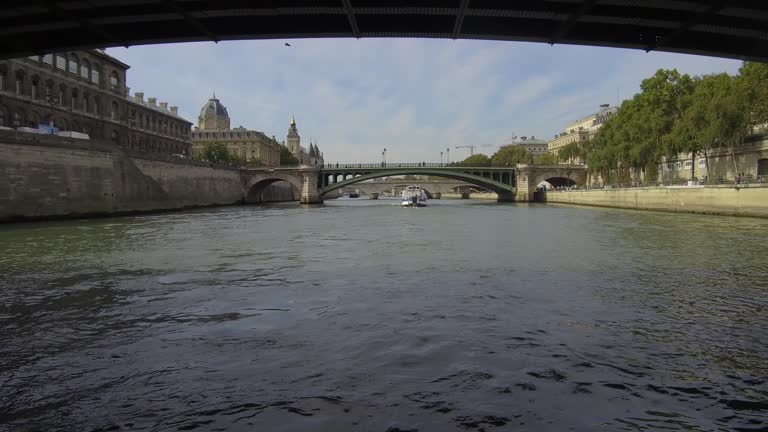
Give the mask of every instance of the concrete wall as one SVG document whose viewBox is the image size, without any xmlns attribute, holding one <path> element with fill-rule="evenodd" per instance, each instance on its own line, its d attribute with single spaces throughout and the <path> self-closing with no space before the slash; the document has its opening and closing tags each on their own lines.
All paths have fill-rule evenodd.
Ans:
<svg viewBox="0 0 768 432">
<path fill-rule="evenodd" d="M 551 203 L 562 203 L 582 205 L 681 212 L 768 217 L 768 187 L 753 186 L 749 187 L 717 186 L 699 187 L 636 188 L 571 191 L 550 191 L 546 193 L 546 202 Z"/>
<path fill-rule="evenodd" d="M 217 166 L 180 159 L 158 160 L 144 159 L 142 155 L 129 153 L 116 147 L 82 140 L 66 139 L 29 134 L 4 132 L 0 138 L 0 222 L 58 217 L 70 217 L 179 209 L 193 207 L 236 204 L 242 201 L 244 193 L 239 169 Z M 266 201 L 293 200 L 297 196 L 288 183 L 278 182 L 264 191 Z"/>
</svg>

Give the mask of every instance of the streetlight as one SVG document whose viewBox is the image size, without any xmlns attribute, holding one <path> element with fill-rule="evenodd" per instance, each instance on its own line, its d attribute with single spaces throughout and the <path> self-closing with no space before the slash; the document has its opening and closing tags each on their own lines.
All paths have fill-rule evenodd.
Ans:
<svg viewBox="0 0 768 432">
<path fill-rule="evenodd" d="M 446 163 L 449 164 L 450 164 L 450 158 L 449 156 L 450 148 L 447 148 L 446 151 Z"/>
<path fill-rule="evenodd" d="M 441 150 L 440 155 L 440 159 L 441 157 L 440 162 L 442 166 L 443 163 L 443 153 Z"/>
<path fill-rule="evenodd" d="M 386 154 L 387 150 L 388 149 L 384 148 L 383 153 L 383 160 L 385 167 L 386 165 Z"/>
</svg>

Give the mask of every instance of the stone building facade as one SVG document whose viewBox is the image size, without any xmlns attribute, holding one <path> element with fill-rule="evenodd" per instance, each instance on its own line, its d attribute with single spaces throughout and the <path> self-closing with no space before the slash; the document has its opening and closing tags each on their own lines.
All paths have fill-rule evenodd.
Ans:
<svg viewBox="0 0 768 432">
<path fill-rule="evenodd" d="M 197 127 L 191 133 L 193 157 L 198 157 L 207 143 L 224 143 L 230 152 L 245 161 L 253 163 L 257 162 L 269 166 L 279 166 L 280 144 L 274 137 L 268 137 L 264 132 L 247 129 L 241 126 L 234 129 L 230 128 L 231 121 L 226 108 L 214 95 L 201 109 Z"/>
<path fill-rule="evenodd" d="M 149 98 L 145 103 L 142 92 L 130 97 L 126 82 L 128 65 L 110 56 L 104 50 L 87 50 L 55 53 L 0 61 L 0 126 L 16 129 L 23 127 L 38 129 L 39 125 L 53 126 L 61 131 L 70 131 L 88 134 L 90 138 L 110 142 L 120 147 L 143 153 L 173 155 L 191 155 L 191 145 L 189 141 L 190 123 L 179 116 L 177 107 L 169 107 L 166 102 L 157 103 L 156 98 Z"/>
<path fill-rule="evenodd" d="M 617 112 L 618 107 L 612 107 L 608 104 L 602 104 L 598 111 L 586 117 L 570 123 L 566 127 L 564 131 L 556 135 L 554 139 L 548 142 L 548 152 L 556 155 L 562 147 L 575 142 L 582 142 L 591 139 L 603 124 Z M 581 161 L 570 161 L 573 163 L 581 163 Z"/>
<path fill-rule="evenodd" d="M 523 135 L 516 144 L 524 148 L 535 157 L 547 153 L 548 149 L 548 143 L 543 140 L 535 138 L 535 136 L 528 137 Z"/>
</svg>

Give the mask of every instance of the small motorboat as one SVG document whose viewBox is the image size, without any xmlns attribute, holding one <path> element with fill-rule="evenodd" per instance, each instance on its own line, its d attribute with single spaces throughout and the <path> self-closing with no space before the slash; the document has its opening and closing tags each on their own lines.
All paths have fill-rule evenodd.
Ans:
<svg viewBox="0 0 768 432">
<path fill-rule="evenodd" d="M 403 191 L 401 195 L 401 207 L 427 207 L 427 196 L 425 191 L 419 186 L 411 185 L 413 186 L 407 186 Z"/>
</svg>

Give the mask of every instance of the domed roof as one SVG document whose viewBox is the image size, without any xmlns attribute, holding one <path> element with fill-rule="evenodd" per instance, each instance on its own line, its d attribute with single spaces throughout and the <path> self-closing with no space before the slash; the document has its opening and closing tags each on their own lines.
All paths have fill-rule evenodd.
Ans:
<svg viewBox="0 0 768 432">
<path fill-rule="evenodd" d="M 201 117 L 212 116 L 219 116 L 229 118 L 227 110 L 214 95 L 213 98 L 209 99 L 207 103 L 202 107 L 200 114 Z"/>
<path fill-rule="evenodd" d="M 205 130 L 228 130 L 230 127 L 230 119 L 226 107 L 218 100 L 214 94 L 212 98 L 207 101 L 202 108 L 200 114 L 198 121 L 198 128 Z"/>
</svg>

